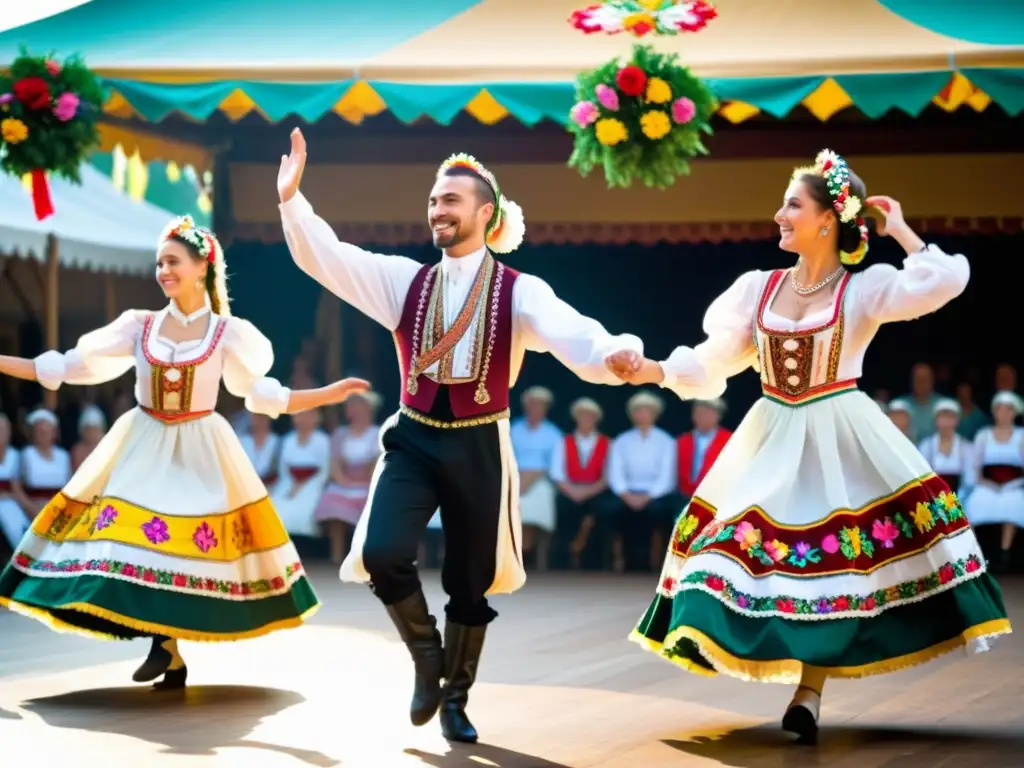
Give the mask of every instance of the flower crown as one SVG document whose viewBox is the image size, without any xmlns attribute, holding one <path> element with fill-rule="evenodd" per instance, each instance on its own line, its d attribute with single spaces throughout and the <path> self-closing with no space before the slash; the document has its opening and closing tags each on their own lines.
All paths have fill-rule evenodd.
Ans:
<svg viewBox="0 0 1024 768">
<path fill-rule="evenodd" d="M 165 241 L 173 236 L 184 240 L 211 264 L 215 262 L 217 257 L 218 246 L 215 236 L 210 232 L 196 226 L 193 218 L 189 215 L 184 215 L 173 220 L 165 227 L 161 235 L 160 242 Z"/>
<path fill-rule="evenodd" d="M 494 175 L 472 156 L 465 153 L 459 153 L 451 156 L 440 165 L 436 178 L 442 178 L 450 169 L 457 168 L 468 169 L 487 183 L 494 193 L 496 202 L 495 210 L 487 227 L 486 242 L 489 248 L 496 253 L 508 253 L 514 251 L 522 243 L 525 233 L 525 223 L 522 209 L 514 202 L 501 195 L 499 186 Z"/>
<path fill-rule="evenodd" d="M 860 234 L 860 243 L 853 252 L 841 252 L 840 256 L 842 264 L 853 265 L 860 263 L 867 254 L 869 232 L 863 218 L 859 215 L 863 207 L 863 202 L 858 196 L 850 194 L 850 172 L 846 160 L 833 151 L 826 149 L 818 153 L 813 166 L 797 168 L 793 174 L 793 180 L 797 180 L 804 175 L 816 175 L 824 179 L 835 210 L 841 224 L 856 226 Z"/>
</svg>

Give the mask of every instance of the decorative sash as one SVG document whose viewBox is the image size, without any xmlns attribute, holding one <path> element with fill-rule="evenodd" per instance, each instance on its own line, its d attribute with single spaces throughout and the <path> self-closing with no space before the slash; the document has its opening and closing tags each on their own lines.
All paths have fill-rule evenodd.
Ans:
<svg viewBox="0 0 1024 768">
<path fill-rule="evenodd" d="M 300 466 L 289 467 L 289 474 L 295 482 L 303 482 L 315 476 L 320 470 L 318 467 Z"/>
<path fill-rule="evenodd" d="M 418 310 L 412 336 L 412 353 L 406 385 L 408 394 L 415 395 L 418 390 L 417 380 L 420 375 L 451 352 L 469 329 L 493 272 L 494 260 L 492 254 L 487 253 L 479 269 L 470 292 L 456 320 L 448 330 L 442 334 L 444 321 L 443 276 L 436 265 L 427 277 L 420 299 L 420 307 L 424 304 L 429 292 L 430 303 L 425 320 L 421 323 L 421 315 Z M 422 343 L 420 336 L 421 326 L 423 330 Z M 440 335 L 440 340 L 435 342 Z"/>
</svg>

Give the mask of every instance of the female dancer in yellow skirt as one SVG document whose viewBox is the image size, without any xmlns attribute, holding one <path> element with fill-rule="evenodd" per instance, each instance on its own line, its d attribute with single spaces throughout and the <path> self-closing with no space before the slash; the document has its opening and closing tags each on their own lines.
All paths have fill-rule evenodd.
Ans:
<svg viewBox="0 0 1024 768">
<path fill-rule="evenodd" d="M 339 402 L 369 385 L 351 378 L 317 390 L 291 391 L 266 375 L 274 362 L 271 344 L 250 322 L 229 315 L 223 252 L 214 236 L 185 217 L 171 222 L 160 241 L 155 274 L 170 304 L 158 312 L 129 310 L 108 326 L 87 334 L 67 353 L 49 351 L 32 360 L 0 356 L 0 373 L 36 381 L 52 391 L 65 384 L 94 385 L 116 378 L 135 366 L 137 407 L 120 418 L 59 494 L 38 515 L 0 578 L 0 604 L 45 622 L 55 629 L 111 639 L 152 638 L 151 653 L 133 677 L 139 683 L 163 678 L 156 688 L 183 687 L 188 672 L 177 648 L 178 640 L 221 641 L 248 638 L 300 625 L 319 605 L 295 549 L 267 497 L 267 492 L 228 422 L 214 410 L 222 378 L 229 392 L 245 399 L 247 409 L 274 417 Z"/>
</svg>

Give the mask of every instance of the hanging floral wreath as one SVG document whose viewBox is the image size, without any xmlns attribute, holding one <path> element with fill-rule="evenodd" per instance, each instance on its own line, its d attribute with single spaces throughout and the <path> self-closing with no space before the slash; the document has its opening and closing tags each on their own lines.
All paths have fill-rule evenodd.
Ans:
<svg viewBox="0 0 1024 768">
<path fill-rule="evenodd" d="M 711 3 L 704 0 L 604 0 L 604 2 L 574 12 L 569 21 L 576 28 L 588 34 L 602 32 L 608 34 L 628 32 L 637 37 L 642 37 L 648 34 L 673 35 L 683 32 L 695 32 L 702 29 L 717 16 L 717 11 Z"/>
<path fill-rule="evenodd" d="M 702 142 L 702 135 L 711 133 L 710 119 L 717 108 L 717 100 L 706 84 L 677 62 L 677 56 L 659 53 L 649 46 L 635 45 L 630 61 L 622 65 L 617 58 L 592 71 L 583 73 L 577 77 L 577 102 L 570 111 L 569 129 L 575 134 L 574 147 L 569 163 L 585 177 L 595 168 L 603 168 L 609 187 L 629 187 L 637 179 L 650 187 L 665 188 L 672 185 L 678 176 L 689 174 L 691 158 L 708 152 Z"/>
<path fill-rule="evenodd" d="M 23 50 L 6 72 L 0 72 L 0 170 L 17 177 L 31 176 L 34 207 L 37 218 L 42 220 L 54 213 L 46 175 L 52 173 L 80 184 L 79 168 L 83 160 L 100 143 L 95 121 L 101 110 L 104 93 L 99 79 L 75 56 L 62 63 L 53 58 L 30 56 Z"/>
</svg>

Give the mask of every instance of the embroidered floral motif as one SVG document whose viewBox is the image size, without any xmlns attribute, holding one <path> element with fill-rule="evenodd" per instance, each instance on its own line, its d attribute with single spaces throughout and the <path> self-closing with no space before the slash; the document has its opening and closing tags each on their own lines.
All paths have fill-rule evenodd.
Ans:
<svg viewBox="0 0 1024 768">
<path fill-rule="evenodd" d="M 214 532 L 205 520 L 195 531 L 192 538 L 193 542 L 198 549 L 205 554 L 218 545 L 218 541 Z"/>
<path fill-rule="evenodd" d="M 801 540 L 787 542 L 783 537 L 789 530 L 780 529 L 767 533 L 748 519 L 729 524 L 714 520 L 697 532 L 699 513 L 687 512 L 677 524 L 673 550 L 677 555 L 692 556 L 710 548 L 735 553 L 735 547 L 748 558 L 767 568 L 781 564 L 802 570 L 822 563 L 824 556 L 839 555 L 849 563 L 843 567 L 833 559 L 825 568 L 849 567 L 862 556 L 879 564 L 929 540 L 962 528 L 965 520 L 963 509 L 955 493 L 943 491 L 930 502 L 919 501 L 907 515 L 902 512 L 871 518 L 870 514 L 855 517 L 850 515 L 844 516 L 847 522 L 821 536 L 820 541 L 808 540 L 809 530 L 800 531 Z M 892 552 L 879 557 L 879 550 Z M 816 529 L 827 528 L 827 521 Z"/>
<path fill-rule="evenodd" d="M 18 552 L 14 559 L 15 565 L 25 571 L 41 573 L 74 573 L 121 576 L 145 583 L 172 587 L 189 591 L 244 596 L 265 594 L 282 590 L 292 578 L 303 570 L 301 562 L 285 566 L 283 576 L 243 582 L 205 578 L 161 569 L 156 569 L 108 559 L 47 561 L 34 560 L 24 552 Z"/>
<path fill-rule="evenodd" d="M 146 537 L 152 544 L 157 545 L 164 543 L 170 539 L 169 530 L 167 523 L 159 517 L 156 517 L 141 526 L 143 532 Z"/>
<path fill-rule="evenodd" d="M 95 526 L 94 530 L 102 530 L 111 526 L 118 516 L 118 512 L 113 506 L 107 505 L 100 513 L 96 519 L 94 525 Z"/>
<path fill-rule="evenodd" d="M 953 581 L 981 570 L 983 562 L 975 555 L 970 555 L 953 562 L 946 563 L 936 571 L 923 578 L 908 581 L 864 595 L 845 594 L 819 598 L 808 599 L 785 595 L 765 596 L 755 596 L 741 592 L 727 579 L 706 571 L 691 572 L 677 582 L 671 579 L 662 580 L 662 590 L 673 596 L 673 587 L 678 587 L 679 592 L 698 587 L 703 587 L 717 594 L 721 600 L 750 613 L 779 613 L 801 615 L 818 615 L 872 611 L 928 594 Z"/>
<path fill-rule="evenodd" d="M 59 536 L 72 520 L 72 516 L 68 512 L 61 510 L 54 518 L 48 527 L 46 537 L 54 537 Z"/>
<path fill-rule="evenodd" d="M 244 552 L 250 550 L 253 545 L 253 533 L 247 517 L 243 513 L 232 522 L 232 541 L 236 548 Z"/>
</svg>

